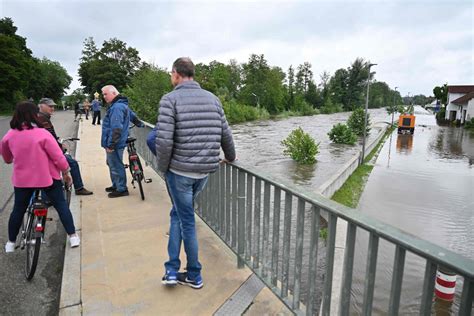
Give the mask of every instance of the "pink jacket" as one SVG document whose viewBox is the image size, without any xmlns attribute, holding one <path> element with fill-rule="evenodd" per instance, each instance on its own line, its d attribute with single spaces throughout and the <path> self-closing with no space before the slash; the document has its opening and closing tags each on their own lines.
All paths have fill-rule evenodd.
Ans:
<svg viewBox="0 0 474 316">
<path fill-rule="evenodd" d="M 53 136 L 45 129 L 36 127 L 32 129 L 25 129 L 22 131 L 15 129 L 10 129 L 0 142 L 0 152 L 5 162 L 14 164 L 13 170 L 12 181 L 14 187 L 25 188 L 41 188 L 51 186 L 54 179 L 61 180 L 60 171 L 68 170 L 69 166 L 64 155 Z"/>
</svg>

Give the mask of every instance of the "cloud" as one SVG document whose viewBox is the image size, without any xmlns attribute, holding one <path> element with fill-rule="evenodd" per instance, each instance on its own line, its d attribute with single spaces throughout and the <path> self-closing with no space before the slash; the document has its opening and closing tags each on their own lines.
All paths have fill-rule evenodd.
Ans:
<svg viewBox="0 0 474 316">
<path fill-rule="evenodd" d="M 347 68 L 358 56 L 376 63 L 376 80 L 387 82 L 391 87 L 398 86 L 402 94 L 431 94 L 434 86 L 446 82 L 454 84 L 474 84 L 473 55 L 473 4 L 469 1 L 283 1 L 180 1 L 176 2 L 158 1 L 26 1 L 0 0 L 1 15 L 12 17 L 20 35 L 27 38 L 27 43 L 35 55 L 59 61 L 75 79 L 71 87 L 78 87 L 77 70 L 84 39 L 92 35 L 99 47 L 104 40 L 116 37 L 139 50 L 142 59 L 168 68 L 178 56 L 191 56 L 195 62 L 208 62 L 216 60 L 226 63 L 232 58 L 245 63 L 251 53 L 264 54 L 270 65 L 278 66 L 285 70 L 291 65 L 296 66 L 306 61 L 312 63 L 316 81 L 323 71 L 333 72 L 339 68 Z"/>
</svg>

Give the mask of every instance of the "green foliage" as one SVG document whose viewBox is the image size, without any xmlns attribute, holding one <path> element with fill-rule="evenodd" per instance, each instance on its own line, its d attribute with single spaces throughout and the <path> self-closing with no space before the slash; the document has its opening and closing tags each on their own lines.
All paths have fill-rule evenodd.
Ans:
<svg viewBox="0 0 474 316">
<path fill-rule="evenodd" d="M 139 118 L 144 120 L 152 124 L 156 123 L 158 112 L 158 107 L 161 97 L 172 90 L 172 86 L 170 81 L 170 77 L 166 70 L 160 68 L 153 65 L 146 65 L 139 70 L 132 78 L 129 87 L 123 90 L 123 94 L 129 98 L 129 105 L 137 114 Z"/>
<path fill-rule="evenodd" d="M 359 107 L 354 110 L 350 116 L 347 122 L 347 124 L 352 131 L 358 136 L 363 136 L 364 132 L 364 124 L 365 112 L 363 108 Z M 367 113 L 367 120 L 366 133 L 368 136 L 370 129 L 370 115 L 371 114 Z"/>
<path fill-rule="evenodd" d="M 340 189 L 335 192 L 331 199 L 335 201 L 348 207 L 354 208 L 357 207 L 360 197 L 363 191 L 368 177 L 373 168 L 373 166 L 365 164 L 360 165 L 346 181 Z"/>
<path fill-rule="evenodd" d="M 299 127 L 291 132 L 286 139 L 282 140 L 281 144 L 285 147 L 284 154 L 289 156 L 293 159 L 299 163 L 306 164 L 311 164 L 316 162 L 316 156 L 319 151 L 319 143 L 316 143 L 314 139 L 310 135 L 306 133 Z"/>
<path fill-rule="evenodd" d="M 447 84 L 442 85 L 444 86 L 437 86 L 433 89 L 433 93 L 436 99 L 441 101 L 441 104 L 445 105 L 447 104 L 448 96 L 448 89 Z"/>
<path fill-rule="evenodd" d="M 42 60 L 35 60 L 35 70 L 31 78 L 27 91 L 28 96 L 36 100 L 38 100 L 43 97 L 48 97 L 58 101 L 64 96 L 65 92 L 64 90 L 68 88 L 72 80 L 72 79 L 67 72 L 58 62 L 50 60 L 44 57 Z"/>
<path fill-rule="evenodd" d="M 474 130 L 474 118 L 470 118 L 472 119 L 470 121 L 466 121 L 464 127 L 466 129 Z"/>
<path fill-rule="evenodd" d="M 102 49 L 98 49 L 92 37 L 88 37 L 84 42 L 84 47 L 82 53 L 81 62 L 79 65 L 79 79 L 84 88 L 85 92 L 91 94 L 99 90 L 104 86 L 110 84 L 115 86 L 119 91 L 127 86 L 130 82 L 132 77 L 141 65 L 140 58 L 136 49 L 131 47 L 127 47 L 126 43 L 116 38 L 112 38 L 102 44 Z"/>
<path fill-rule="evenodd" d="M 251 121 L 259 119 L 266 119 L 270 116 L 267 110 L 262 108 L 257 108 L 250 106 L 238 103 L 235 99 L 223 102 L 223 108 L 227 119 L 230 124 L 240 123 L 248 121 Z"/>
<path fill-rule="evenodd" d="M 446 109 L 446 108 L 442 106 L 438 112 L 437 112 L 435 117 L 438 122 L 443 122 L 445 121 Z"/>
<path fill-rule="evenodd" d="M 328 228 L 321 228 L 319 232 L 319 237 L 326 241 L 328 237 Z"/>
<path fill-rule="evenodd" d="M 323 106 L 321 107 L 320 112 L 324 114 L 330 114 L 340 112 L 344 111 L 343 110 L 342 106 L 339 104 L 334 104 L 329 96 L 325 101 Z"/>
<path fill-rule="evenodd" d="M 339 124 L 334 125 L 331 130 L 328 134 L 329 137 L 332 142 L 340 144 L 348 144 L 352 145 L 356 143 L 357 137 L 351 129 L 345 124 L 337 123 Z"/>
<path fill-rule="evenodd" d="M 12 111 L 16 103 L 27 98 L 32 98 L 37 101 L 39 98 L 47 96 L 52 98 L 58 102 L 64 94 L 64 89 L 68 88 L 72 79 L 67 73 L 65 69 L 58 63 L 45 58 L 41 60 L 34 58 L 31 51 L 26 45 L 26 39 L 16 34 L 17 27 L 15 27 L 11 18 L 5 17 L 0 20 L 0 112 L 8 112 Z"/>
<path fill-rule="evenodd" d="M 259 55 L 252 54 L 249 59 L 248 63 L 242 64 L 242 77 L 244 78 L 242 82 L 243 85 L 240 91 L 238 101 L 244 104 L 251 104 L 265 108 L 271 114 L 275 114 L 284 110 L 285 88 L 283 84 L 285 77 L 285 73 L 278 67 L 270 67 L 265 59 L 263 54 Z"/>
</svg>

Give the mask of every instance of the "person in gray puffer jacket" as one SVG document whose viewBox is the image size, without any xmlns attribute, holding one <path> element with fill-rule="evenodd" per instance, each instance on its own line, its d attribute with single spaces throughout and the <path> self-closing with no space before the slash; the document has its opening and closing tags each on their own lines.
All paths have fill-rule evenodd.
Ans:
<svg viewBox="0 0 474 316">
<path fill-rule="evenodd" d="M 170 224 L 168 248 L 169 259 L 165 264 L 165 274 L 162 279 L 162 283 L 166 285 L 185 284 L 197 289 L 202 288 L 201 265 L 198 259 L 198 244 L 196 234 L 193 203 L 196 197 L 202 190 L 207 182 L 208 174 L 216 171 L 219 165 L 221 146 L 224 153 L 225 161 L 232 161 L 236 159 L 235 149 L 232 134 L 219 99 L 213 94 L 201 88 L 199 84 L 193 80 L 194 74 L 194 63 L 188 58 L 178 58 L 173 64 L 171 76 L 171 81 L 174 87 L 173 91 L 163 96 L 160 101 L 158 119 L 156 127 L 156 151 L 158 163 L 158 169 L 163 173 L 172 202 L 173 206 L 170 213 Z M 183 241 L 187 259 L 186 272 L 179 272 L 181 263 L 179 257 L 181 243 Z"/>
</svg>

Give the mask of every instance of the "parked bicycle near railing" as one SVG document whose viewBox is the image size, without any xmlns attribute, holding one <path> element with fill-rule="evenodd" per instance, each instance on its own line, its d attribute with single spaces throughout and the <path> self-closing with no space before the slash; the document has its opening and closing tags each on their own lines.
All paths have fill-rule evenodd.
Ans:
<svg viewBox="0 0 474 316">
<path fill-rule="evenodd" d="M 79 246 L 80 240 L 75 231 L 74 221 L 63 192 L 63 184 L 61 180 L 61 174 L 65 183 L 70 184 L 72 181 L 67 161 L 53 136 L 45 129 L 40 127 L 37 117 L 38 110 L 34 102 L 24 101 L 17 104 L 10 124 L 11 128 L 0 142 L 0 151 L 6 163 L 13 163 L 12 183 L 14 187 L 14 204 L 8 225 L 8 241 L 5 246 L 5 252 L 13 252 L 15 248 L 15 242 L 23 221 L 24 215 L 27 210 L 34 192 L 38 189 L 43 190 L 54 206 L 68 235 L 71 247 Z"/>
<path fill-rule="evenodd" d="M 142 181 L 146 183 L 152 182 L 152 179 L 145 179 L 142 165 L 139 156 L 136 151 L 135 144 L 136 138 L 129 136 L 126 141 L 128 154 L 129 158 L 129 164 L 124 165 L 125 168 L 129 168 L 132 177 L 132 181 L 131 183 L 133 188 L 135 188 L 135 182 L 137 182 L 139 187 L 141 198 L 143 200 L 145 199 Z M 129 128 L 131 129 L 136 126 L 133 125 Z"/>
</svg>

